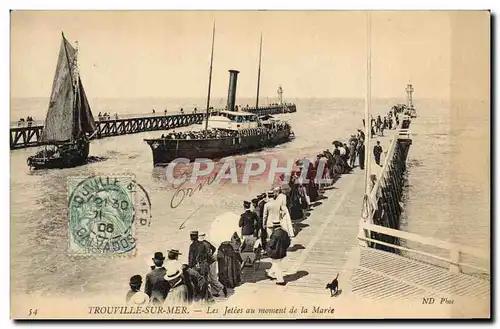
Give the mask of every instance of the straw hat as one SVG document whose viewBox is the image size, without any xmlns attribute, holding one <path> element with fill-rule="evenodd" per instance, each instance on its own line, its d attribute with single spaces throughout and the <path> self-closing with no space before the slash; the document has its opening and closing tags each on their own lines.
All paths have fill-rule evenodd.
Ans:
<svg viewBox="0 0 500 329">
<path fill-rule="evenodd" d="M 168 262 L 165 269 L 166 269 L 166 274 L 165 272 L 164 279 L 167 281 L 172 281 L 180 277 L 182 273 L 182 268 L 180 264 L 176 262 Z"/>
</svg>

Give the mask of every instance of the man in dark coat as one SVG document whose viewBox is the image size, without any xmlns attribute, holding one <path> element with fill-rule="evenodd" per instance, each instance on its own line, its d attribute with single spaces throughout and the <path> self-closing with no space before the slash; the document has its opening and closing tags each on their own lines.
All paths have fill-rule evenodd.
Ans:
<svg viewBox="0 0 500 329">
<path fill-rule="evenodd" d="M 211 294 L 215 297 L 219 297 L 222 292 L 227 298 L 227 289 L 219 282 L 217 274 L 217 260 L 216 249 L 210 242 L 206 240 L 206 234 L 202 232 L 199 236 L 200 242 L 205 245 L 206 249 L 209 251 L 208 260 L 209 267 L 208 282 L 210 289 Z"/>
<path fill-rule="evenodd" d="M 145 288 L 145 292 L 150 298 L 152 302 L 157 303 L 163 303 L 168 293 L 169 287 L 168 282 L 164 278 L 166 271 L 163 265 L 165 258 L 162 252 L 155 252 L 153 260 L 155 266 L 151 266 L 151 270 L 146 276 Z"/>
<path fill-rule="evenodd" d="M 282 265 L 282 261 L 286 256 L 287 250 L 290 245 L 291 241 L 289 236 L 287 232 L 281 228 L 281 225 L 279 221 L 273 221 L 273 232 L 268 243 L 267 248 L 267 255 L 271 258 L 272 266 L 269 270 L 266 270 L 266 275 L 272 279 L 276 279 L 276 285 L 285 285 L 286 283 L 283 277 Z"/>
<path fill-rule="evenodd" d="M 359 166 L 361 170 L 364 170 L 365 154 L 365 146 L 363 140 L 360 140 L 357 152 L 358 152 L 358 156 Z"/>
<path fill-rule="evenodd" d="M 259 221 L 260 227 L 259 227 L 262 246 L 265 249 L 267 242 L 268 237 L 266 229 L 263 222 L 264 211 L 264 207 L 267 202 L 266 197 L 267 197 L 267 193 L 263 193 L 258 196 L 258 203 L 256 209 L 257 214 L 259 218 Z"/>
<path fill-rule="evenodd" d="M 209 256 L 209 251 L 207 247 L 202 243 L 198 239 L 198 231 L 191 231 L 190 236 L 192 242 L 189 248 L 189 255 L 188 262 L 189 266 L 200 273 L 206 279 L 208 278 L 209 268 L 208 260 Z"/>
<path fill-rule="evenodd" d="M 258 229 L 259 219 L 258 215 L 254 212 L 250 210 L 251 203 L 247 201 L 244 201 L 244 207 L 245 211 L 241 215 L 239 221 L 239 227 L 242 227 L 241 233 L 244 239 L 247 236 L 256 237 L 258 233 Z"/>
<path fill-rule="evenodd" d="M 380 141 L 377 141 L 377 143 L 374 147 L 373 152 L 376 164 L 380 166 L 381 166 L 380 162 L 380 158 L 382 153 L 382 147 L 380 145 Z"/>
</svg>

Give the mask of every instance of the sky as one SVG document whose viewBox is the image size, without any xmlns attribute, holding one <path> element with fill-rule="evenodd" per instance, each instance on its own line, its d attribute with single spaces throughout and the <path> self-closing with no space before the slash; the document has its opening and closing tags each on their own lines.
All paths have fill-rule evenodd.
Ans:
<svg viewBox="0 0 500 329">
<path fill-rule="evenodd" d="M 239 70 L 237 97 L 255 97 L 256 91 L 260 33 L 263 34 L 262 68 L 260 93 L 263 97 L 276 95 L 278 84 L 283 86 L 285 98 L 314 97 L 365 97 L 367 64 L 366 55 L 366 12 L 354 11 L 101 11 L 67 11 L 63 12 L 31 11 L 12 11 L 11 16 L 11 97 L 49 97 L 61 40 L 61 30 L 72 44 L 77 40 L 79 44 L 79 70 L 88 96 L 93 98 L 174 97 L 206 97 L 207 93 L 213 21 L 216 25 L 212 88 L 212 97 L 226 97 L 230 69 Z M 453 33 L 468 17 L 456 19 L 449 12 L 371 12 L 372 97 L 401 97 L 408 82 L 412 83 L 416 89 L 415 97 L 445 99 L 450 96 L 453 60 Z M 484 25 L 478 27 L 461 29 L 470 33 L 473 39 Z"/>
</svg>

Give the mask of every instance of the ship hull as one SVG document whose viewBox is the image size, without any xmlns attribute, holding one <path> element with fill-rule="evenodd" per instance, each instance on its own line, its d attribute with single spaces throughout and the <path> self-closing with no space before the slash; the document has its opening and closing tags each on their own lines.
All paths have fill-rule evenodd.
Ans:
<svg viewBox="0 0 500 329">
<path fill-rule="evenodd" d="M 85 164 L 88 158 L 90 143 L 88 142 L 83 142 L 83 143 L 58 146 L 59 152 L 59 156 L 54 156 L 52 155 L 46 156 L 43 151 L 38 152 L 36 155 L 32 156 L 27 159 L 27 166 L 34 170 L 45 169 L 59 169 L 75 167 Z"/>
<path fill-rule="evenodd" d="M 217 139 L 193 139 L 189 140 L 183 139 L 179 140 L 167 139 L 147 139 L 145 140 L 152 149 L 153 159 L 154 166 L 166 166 L 175 159 L 184 158 L 193 161 L 197 158 L 205 158 L 215 160 L 231 155 L 244 154 L 257 151 L 266 147 L 270 147 L 285 143 L 291 140 L 290 135 L 290 129 L 284 129 L 263 135 L 259 135 L 235 137 L 228 137 Z"/>
</svg>

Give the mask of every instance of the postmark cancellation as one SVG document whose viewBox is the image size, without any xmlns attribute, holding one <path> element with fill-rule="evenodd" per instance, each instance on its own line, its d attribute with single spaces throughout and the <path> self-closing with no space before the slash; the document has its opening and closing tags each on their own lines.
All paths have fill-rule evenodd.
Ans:
<svg viewBox="0 0 500 329">
<path fill-rule="evenodd" d="M 68 252 L 70 256 L 122 256 L 135 254 L 136 249 L 136 242 L 134 224 L 134 204 L 136 189 L 136 184 L 132 175 L 126 176 L 101 175 L 90 177 L 68 177 L 68 183 Z"/>
</svg>

